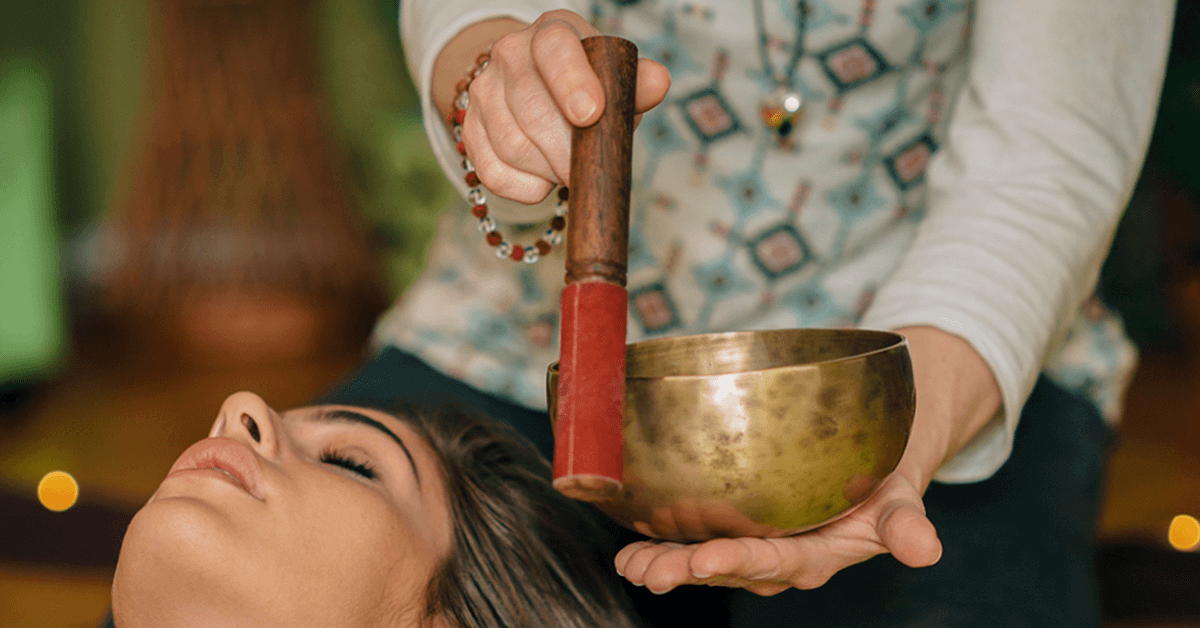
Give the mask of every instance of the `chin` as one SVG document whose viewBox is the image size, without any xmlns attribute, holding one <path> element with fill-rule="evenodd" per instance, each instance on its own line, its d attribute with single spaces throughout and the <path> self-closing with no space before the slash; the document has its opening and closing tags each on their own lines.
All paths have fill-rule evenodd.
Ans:
<svg viewBox="0 0 1200 628">
<path fill-rule="evenodd" d="M 251 602 L 255 571 L 245 561 L 246 551 L 230 531 L 230 522 L 206 504 L 197 500 L 171 499 L 151 502 L 134 516 L 124 537 L 113 581 L 112 593 L 114 621 L 118 628 L 214 626 L 233 627 L 270 625 L 270 619 L 258 616 Z"/>
</svg>

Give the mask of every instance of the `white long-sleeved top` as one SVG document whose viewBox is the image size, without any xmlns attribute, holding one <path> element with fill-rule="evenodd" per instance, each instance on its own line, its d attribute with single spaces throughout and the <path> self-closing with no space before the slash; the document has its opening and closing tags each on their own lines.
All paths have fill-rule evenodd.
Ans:
<svg viewBox="0 0 1200 628">
<path fill-rule="evenodd" d="M 434 60 L 445 43 L 469 24 L 501 16 L 531 22 L 548 9 L 567 8 L 589 17 L 604 32 L 629 38 L 673 73 L 669 98 L 641 121 L 636 142 L 629 285 L 631 301 L 630 341 L 653 336 L 755 328 L 856 326 L 885 329 L 927 324 L 965 338 L 991 368 L 1004 400 L 999 416 L 934 476 L 941 482 L 969 482 L 989 477 L 1007 458 L 1022 407 L 1040 372 L 1090 398 L 1113 421 L 1136 356 L 1116 318 L 1092 297 L 1100 266 L 1141 165 L 1157 105 L 1174 10 L 1172 0 L 910 0 L 810 0 L 806 36 L 798 43 L 795 0 L 763 0 L 772 69 L 784 73 L 794 45 L 804 46 L 793 84 L 809 104 L 791 146 L 781 146 L 759 119 L 760 99 L 776 87 L 763 70 L 752 0 L 712 0 L 706 3 L 656 0 L 404 0 L 399 24 L 409 64 L 421 92 L 428 136 L 443 169 L 466 196 L 459 156 L 429 97 Z M 557 305 L 563 265 L 557 253 L 533 266 L 495 258 L 464 208 L 446 214 L 423 277 L 380 323 L 376 341 L 408 349 L 446 373 L 528 406 L 544 408 L 544 368 L 557 357 Z M 503 232 L 552 214 L 552 205 L 530 208 L 492 198 L 488 203 Z M 541 231 L 509 238 L 532 243 Z"/>
</svg>

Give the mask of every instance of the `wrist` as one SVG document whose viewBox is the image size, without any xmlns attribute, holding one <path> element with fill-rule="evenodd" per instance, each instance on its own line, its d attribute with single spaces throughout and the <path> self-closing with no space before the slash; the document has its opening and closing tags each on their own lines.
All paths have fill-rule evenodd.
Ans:
<svg viewBox="0 0 1200 628">
<path fill-rule="evenodd" d="M 917 397 L 913 427 L 901 467 L 923 493 L 937 470 L 969 442 L 995 415 L 1001 406 L 1001 397 L 998 385 L 988 365 L 966 340 L 937 328 L 929 327 L 912 327 L 895 330 L 908 339 Z"/>
</svg>

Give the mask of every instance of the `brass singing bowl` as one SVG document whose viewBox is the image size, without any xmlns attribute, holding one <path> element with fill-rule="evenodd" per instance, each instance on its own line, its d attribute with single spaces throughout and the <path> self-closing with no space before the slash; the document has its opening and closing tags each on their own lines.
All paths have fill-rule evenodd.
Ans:
<svg viewBox="0 0 1200 628">
<path fill-rule="evenodd" d="M 779 537 L 811 530 L 846 515 L 872 495 L 897 464 L 906 448 L 916 401 L 907 341 L 898 334 L 880 331 L 829 329 L 794 329 L 714 334 L 656 339 L 627 345 L 623 491 L 618 497 L 594 504 L 620 524 L 651 537 L 679 541 L 700 541 L 718 537 Z M 548 368 L 547 389 L 552 426 L 557 407 L 558 363 Z"/>
</svg>

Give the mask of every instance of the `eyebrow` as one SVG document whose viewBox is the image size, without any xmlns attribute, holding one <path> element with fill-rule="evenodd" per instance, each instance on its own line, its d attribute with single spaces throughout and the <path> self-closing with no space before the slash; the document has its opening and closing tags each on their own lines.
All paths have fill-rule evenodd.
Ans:
<svg viewBox="0 0 1200 628">
<path fill-rule="evenodd" d="M 369 426 L 385 434 L 397 443 L 408 459 L 418 486 L 420 488 L 420 479 L 414 459 L 406 445 L 396 434 L 383 424 L 365 415 L 355 411 L 343 409 L 330 409 L 316 415 L 316 420 L 328 423 L 348 423 Z"/>
</svg>

